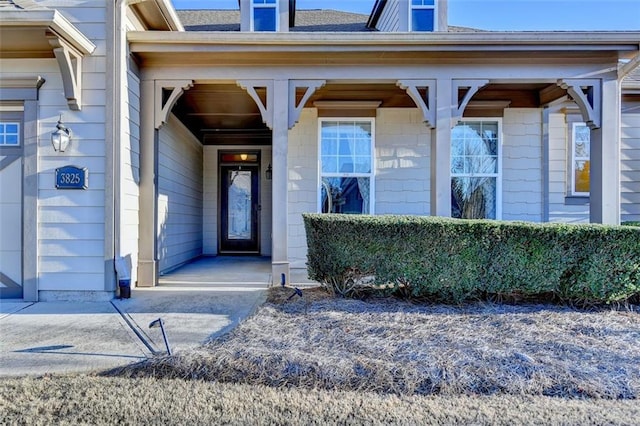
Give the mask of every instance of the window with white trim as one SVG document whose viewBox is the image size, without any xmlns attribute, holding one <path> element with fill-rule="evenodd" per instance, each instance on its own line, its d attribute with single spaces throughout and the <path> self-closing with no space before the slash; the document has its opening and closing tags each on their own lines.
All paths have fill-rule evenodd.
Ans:
<svg viewBox="0 0 640 426">
<path fill-rule="evenodd" d="M 20 123 L 16 122 L 0 122 L 0 146 L 20 146 Z"/>
<path fill-rule="evenodd" d="M 422 32 L 431 32 L 435 30 L 435 19 L 436 15 L 435 10 L 435 0 L 411 0 L 410 7 L 410 27 L 411 31 Z"/>
<path fill-rule="evenodd" d="M 373 198 L 374 168 L 373 163 L 374 141 L 374 119 L 320 119 L 319 131 L 320 177 L 319 200 L 319 211 L 326 213 L 365 214 L 373 214 Z"/>
<path fill-rule="evenodd" d="M 571 136 L 571 173 L 569 178 L 570 184 L 570 195 L 577 196 L 589 196 L 590 188 L 590 129 L 585 123 L 577 122 L 572 123 Z"/>
<path fill-rule="evenodd" d="M 501 213 L 501 122 L 497 120 L 476 120 L 462 120 L 452 129 L 451 144 L 451 216 L 455 218 L 472 219 L 501 219 Z"/>
<path fill-rule="evenodd" d="M 277 31 L 278 23 L 278 0 L 251 0 L 251 4 L 252 8 L 251 13 L 251 31 Z"/>
</svg>

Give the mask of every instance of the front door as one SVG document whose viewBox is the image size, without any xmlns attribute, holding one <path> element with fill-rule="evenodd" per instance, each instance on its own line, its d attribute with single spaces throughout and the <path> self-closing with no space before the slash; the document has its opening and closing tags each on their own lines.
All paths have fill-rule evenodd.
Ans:
<svg viewBox="0 0 640 426">
<path fill-rule="evenodd" d="M 259 254 L 259 213 L 260 209 L 259 200 L 259 168 L 257 164 L 240 164 L 226 165 L 222 164 L 220 168 L 221 199 L 220 218 L 220 254 Z"/>
</svg>

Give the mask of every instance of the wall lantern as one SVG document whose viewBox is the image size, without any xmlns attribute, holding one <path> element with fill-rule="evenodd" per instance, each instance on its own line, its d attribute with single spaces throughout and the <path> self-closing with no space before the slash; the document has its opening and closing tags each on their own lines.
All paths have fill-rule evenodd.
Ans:
<svg viewBox="0 0 640 426">
<path fill-rule="evenodd" d="M 58 152 L 64 152 L 70 143 L 71 139 L 71 130 L 65 126 L 62 122 L 62 114 L 56 125 L 57 130 L 51 133 L 51 142 L 55 151 Z"/>
<path fill-rule="evenodd" d="M 265 176 L 267 180 L 271 180 L 272 178 L 272 168 L 271 164 L 269 164 L 265 172 Z"/>
</svg>

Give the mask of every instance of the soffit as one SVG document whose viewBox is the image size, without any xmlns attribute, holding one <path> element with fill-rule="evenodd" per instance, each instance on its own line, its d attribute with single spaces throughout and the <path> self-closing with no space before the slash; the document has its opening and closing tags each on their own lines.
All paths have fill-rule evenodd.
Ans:
<svg viewBox="0 0 640 426">
<path fill-rule="evenodd" d="M 57 47 L 51 44 L 51 39 L 56 39 L 75 51 L 79 55 L 91 54 L 95 49 L 95 45 L 79 30 L 57 11 L 45 9 L 41 10 L 29 9 L 25 10 L 0 10 L 0 58 L 54 58 L 53 48 Z"/>
<path fill-rule="evenodd" d="M 271 144 L 271 132 L 264 124 L 258 108 L 246 91 L 232 83 L 197 83 L 182 94 L 172 111 L 192 132 L 204 144 Z M 500 116 L 504 107 L 519 108 L 524 107 L 535 108 L 566 95 L 566 91 L 559 88 L 556 84 L 534 83 L 525 84 L 490 84 L 478 91 L 465 111 L 465 116 Z M 329 81 L 309 98 L 305 106 L 312 108 L 317 101 L 335 103 L 334 113 L 339 115 L 340 103 L 366 102 L 379 102 L 379 108 L 416 108 L 415 102 L 393 82 L 361 83 L 350 81 Z M 264 102 L 266 95 L 264 90 L 257 89 L 258 94 Z M 297 101 L 301 101 L 303 90 L 296 92 Z"/>
</svg>

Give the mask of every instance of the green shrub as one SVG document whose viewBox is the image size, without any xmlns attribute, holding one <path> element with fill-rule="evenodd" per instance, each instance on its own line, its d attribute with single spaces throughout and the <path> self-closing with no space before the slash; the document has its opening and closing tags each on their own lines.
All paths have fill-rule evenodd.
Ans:
<svg viewBox="0 0 640 426">
<path fill-rule="evenodd" d="M 404 295 L 454 303 L 489 297 L 520 299 L 544 297 L 582 303 L 597 303 L 623 301 L 640 294 L 640 229 L 633 227 L 589 225 L 543 224 L 405 216 L 370 216 L 306 214 L 304 218 L 308 247 L 308 268 L 310 277 L 327 285 L 343 296 L 366 289 L 385 292 L 399 292 Z"/>
</svg>

